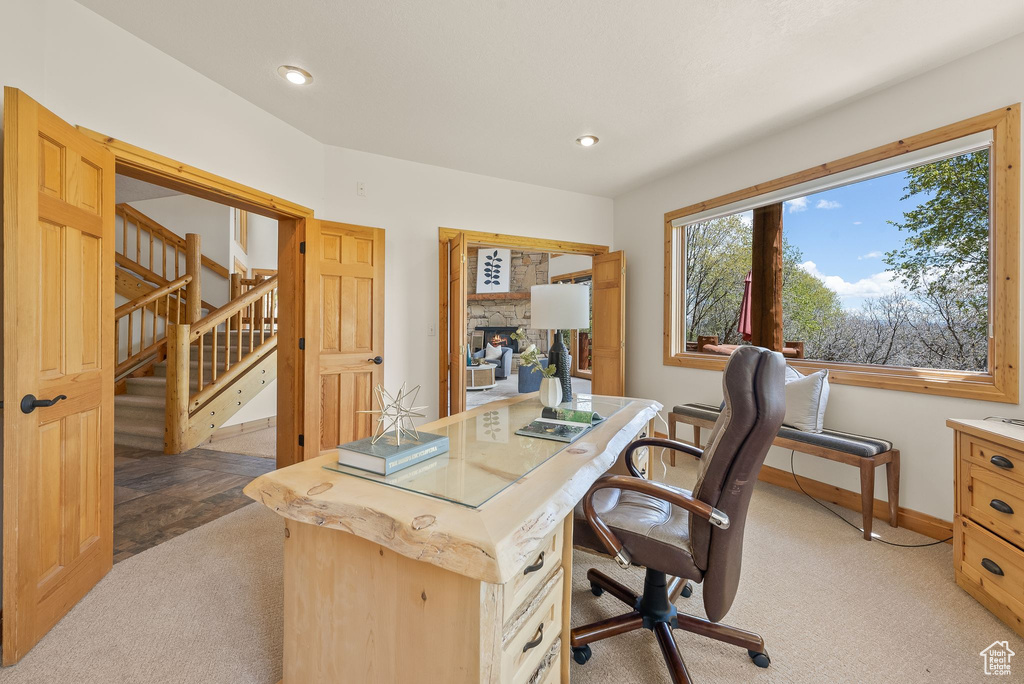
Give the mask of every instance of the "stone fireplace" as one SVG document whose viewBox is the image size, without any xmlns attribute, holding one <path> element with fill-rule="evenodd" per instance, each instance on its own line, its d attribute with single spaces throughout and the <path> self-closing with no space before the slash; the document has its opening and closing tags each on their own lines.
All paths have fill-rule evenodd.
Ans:
<svg viewBox="0 0 1024 684">
<path fill-rule="evenodd" d="M 490 344 L 501 347 L 503 346 L 511 348 L 514 354 L 520 352 L 518 340 L 512 339 L 510 335 L 515 332 L 517 328 L 513 327 L 498 327 L 478 326 L 475 330 L 483 332 L 484 340 L 485 344 Z"/>
</svg>

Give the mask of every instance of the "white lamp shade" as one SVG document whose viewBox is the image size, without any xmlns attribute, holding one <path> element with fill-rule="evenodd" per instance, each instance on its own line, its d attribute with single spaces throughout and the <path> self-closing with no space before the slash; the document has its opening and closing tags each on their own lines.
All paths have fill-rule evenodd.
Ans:
<svg viewBox="0 0 1024 684">
<path fill-rule="evenodd" d="M 573 284 L 551 284 L 531 286 L 531 327 L 539 329 L 584 329 L 590 327 L 589 301 L 590 289 L 587 285 Z"/>
</svg>

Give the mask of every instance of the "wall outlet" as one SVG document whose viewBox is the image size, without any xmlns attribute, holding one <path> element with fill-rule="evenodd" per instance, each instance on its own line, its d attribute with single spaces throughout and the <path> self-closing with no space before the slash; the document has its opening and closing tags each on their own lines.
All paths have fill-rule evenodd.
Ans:
<svg viewBox="0 0 1024 684">
<path fill-rule="evenodd" d="M 356 187 L 357 196 L 362 197 L 366 197 L 366 186 L 365 182 L 357 182 Z"/>
<path fill-rule="evenodd" d="M 429 323 L 428 326 L 427 335 L 432 337 L 436 335 L 436 324 L 434 323 Z"/>
</svg>

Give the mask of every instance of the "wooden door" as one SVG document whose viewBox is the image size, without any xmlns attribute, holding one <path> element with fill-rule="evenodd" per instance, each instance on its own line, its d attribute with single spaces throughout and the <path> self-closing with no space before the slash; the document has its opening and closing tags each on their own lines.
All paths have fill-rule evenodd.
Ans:
<svg viewBox="0 0 1024 684">
<path fill-rule="evenodd" d="M 382 229 L 316 220 L 307 220 L 307 263 L 315 269 L 308 295 L 313 298 L 312 307 L 319 317 L 319 340 L 307 342 L 307 355 L 312 351 L 319 358 L 305 360 L 318 376 L 316 385 L 319 389 L 319 450 L 326 449 L 373 434 L 373 416 L 357 411 L 373 409 L 373 389 L 383 381 L 384 327 L 384 279 L 385 233 Z M 306 457 L 318 456 L 318 451 L 306 449 Z"/>
<path fill-rule="evenodd" d="M 4 109 L 3 342 L 3 603 L 2 648 L 4 665 L 16 663 L 112 568 L 113 529 L 114 223 L 114 157 L 110 151 L 86 137 L 18 90 L 6 87 Z M 25 412 L 21 404 L 31 395 L 43 401 L 66 396 L 55 404 Z"/>
<path fill-rule="evenodd" d="M 465 236 L 460 234 L 449 241 L 449 396 L 448 416 L 463 412 L 466 407 L 465 387 L 467 344 L 466 318 L 467 312 L 467 267 L 466 260 L 467 248 Z"/>
<path fill-rule="evenodd" d="M 621 396 L 625 393 L 625 256 L 622 250 L 596 256 L 593 260 L 593 295 L 592 390 L 594 394 Z"/>
</svg>

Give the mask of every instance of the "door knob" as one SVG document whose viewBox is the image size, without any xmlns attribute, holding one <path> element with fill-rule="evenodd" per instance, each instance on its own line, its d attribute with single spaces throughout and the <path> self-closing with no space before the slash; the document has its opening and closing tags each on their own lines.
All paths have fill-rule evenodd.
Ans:
<svg viewBox="0 0 1024 684">
<path fill-rule="evenodd" d="M 26 414 L 30 414 L 38 407 L 50 407 L 62 400 L 67 399 L 66 395 L 61 394 L 52 399 L 47 400 L 43 399 L 37 399 L 33 394 L 26 394 L 21 401 L 21 410 Z"/>
<path fill-rule="evenodd" d="M 381 365 L 383 362 L 383 358 L 379 355 L 374 357 L 366 360 L 369 362 L 372 362 L 377 365 Z"/>
</svg>

